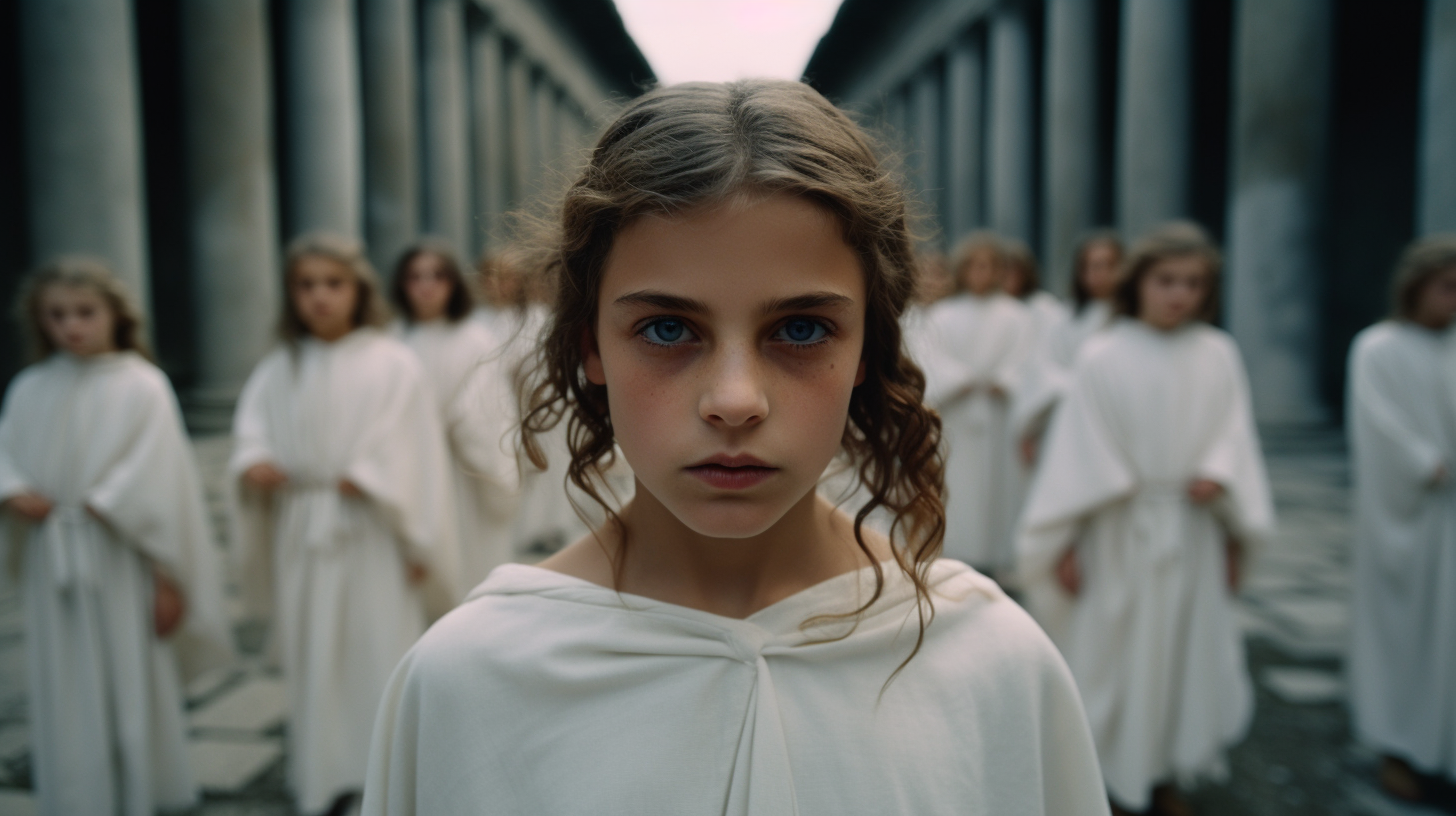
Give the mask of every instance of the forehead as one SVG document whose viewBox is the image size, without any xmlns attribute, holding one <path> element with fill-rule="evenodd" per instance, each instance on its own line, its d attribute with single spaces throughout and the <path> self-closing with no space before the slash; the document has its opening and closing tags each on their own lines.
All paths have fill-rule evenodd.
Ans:
<svg viewBox="0 0 1456 816">
<path fill-rule="evenodd" d="M 54 307 L 80 305 L 105 304 L 105 299 L 97 289 L 91 286 L 66 283 L 53 283 L 45 287 L 40 294 L 40 299 L 43 304 Z"/>
<path fill-rule="evenodd" d="M 333 277 L 337 276 L 352 277 L 352 270 L 344 263 L 328 256 L 315 254 L 305 254 L 295 259 L 290 266 L 291 276 L 295 278 L 308 277 Z"/>
<path fill-rule="evenodd" d="M 1152 262 L 1148 268 L 1150 274 L 1182 276 L 1200 276 L 1209 274 L 1210 268 L 1208 259 L 1198 254 L 1179 254 L 1161 257 Z"/>
<path fill-rule="evenodd" d="M 781 195 L 727 201 L 670 217 L 643 216 L 620 231 L 606 260 L 600 294 L 601 302 L 610 303 L 626 292 L 655 289 L 701 301 L 722 308 L 792 296 L 808 290 L 836 292 L 864 304 L 864 274 L 854 250 L 844 241 L 839 223 L 830 213 L 803 198 Z"/>
</svg>

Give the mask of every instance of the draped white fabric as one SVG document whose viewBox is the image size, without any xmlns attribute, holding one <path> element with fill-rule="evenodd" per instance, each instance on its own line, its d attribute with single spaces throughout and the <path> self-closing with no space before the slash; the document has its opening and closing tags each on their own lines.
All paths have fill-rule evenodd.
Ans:
<svg viewBox="0 0 1456 816">
<path fill-rule="evenodd" d="M 1350 359 L 1348 419 L 1354 465 L 1356 539 L 1354 553 L 1352 642 L 1348 665 L 1355 730 L 1363 740 L 1381 751 L 1400 756 L 1423 771 L 1456 777 L 1456 494 L 1451 473 L 1456 466 L 1456 333 L 1431 331 L 1412 324 L 1385 322 L 1366 329 L 1355 340 Z"/>
<path fill-rule="evenodd" d="M 1044 431 L 1056 404 L 1068 387 L 1075 359 L 1082 346 L 1092 335 L 1108 326 L 1112 318 L 1111 306 L 1103 301 L 1092 301 L 1074 315 L 1068 315 L 1062 320 L 1044 319 L 1046 328 L 1030 354 L 1012 408 L 1013 433 L 1019 438 L 1040 436 Z"/>
<path fill-rule="evenodd" d="M 0 499 L 33 490 L 55 505 L 44 523 L 0 523 L 0 534 L 13 566 L 19 561 L 25 604 L 33 772 L 41 813 L 119 813 L 128 816 L 150 816 L 159 808 L 179 808 L 194 803 L 198 792 L 187 756 L 182 681 L 232 659 L 232 641 L 224 605 L 220 565 L 193 456 L 170 385 L 160 370 L 130 351 L 83 358 L 58 353 L 22 372 L 11 384 L 0 420 Z M 167 573 L 185 594 L 187 609 L 181 628 L 165 641 L 155 637 L 152 614 L 154 567 Z"/>
<path fill-rule="evenodd" d="M 813 615 L 849 611 L 874 588 L 870 568 L 828 580 L 740 621 L 627 594 L 539 568 L 512 564 L 497 569 L 466 603 L 433 627 L 397 670 L 378 718 L 363 811 L 372 816 L 557 813 L 782 816 L 789 814 L 1106 814 L 1107 808 L 1093 748 L 1071 679 L 1052 646 L 1025 614 L 989 580 L 958 563 L 942 560 L 930 570 L 937 611 L 921 651 L 891 683 L 885 683 L 913 646 L 917 629 L 913 588 L 890 564 L 884 593 L 858 623 L 802 627 Z"/>
<path fill-rule="evenodd" d="M 255 612 L 274 615 L 274 639 L 289 693 L 290 780 L 303 812 L 322 811 L 338 793 L 362 786 L 372 718 L 393 667 L 424 630 L 427 614 L 444 614 L 460 596 L 454 513 L 444 434 L 426 376 L 411 351 L 376 330 L 360 329 L 331 344 L 305 338 L 296 349 L 278 348 L 260 363 L 242 392 L 235 419 L 235 449 L 230 465 L 246 594 Z M 242 487 L 241 474 L 259 462 L 272 462 L 288 476 L 287 484 L 270 497 Z M 421 588 L 407 583 L 406 561 L 425 566 L 429 577 Z M 355 483 L 365 496 L 344 497 L 337 486 L 342 478 Z"/>
<path fill-rule="evenodd" d="M 1267 539 L 1273 528 L 1272 500 L 1254 425 L 1243 364 L 1229 336 L 1201 323 L 1166 332 L 1124 319 L 1087 343 L 1077 363 L 1069 390 L 1055 414 L 1027 503 L 1018 542 L 1020 570 L 1031 610 L 1061 649 L 1081 689 L 1110 792 L 1125 808 L 1145 809 L 1152 785 L 1174 778 L 1221 774 L 1223 749 L 1243 737 L 1252 715 L 1252 692 L 1226 578 L 1225 539 L 1231 537 L 1252 548 Z M 1072 600 L 1055 584 L 1051 571 L 1060 554 L 1074 543 L 1083 573 L 1082 593 Z M 1209 506 L 1197 506 L 1186 496 L 1187 485 L 1198 477 L 1219 483 L 1226 493 Z"/>
</svg>

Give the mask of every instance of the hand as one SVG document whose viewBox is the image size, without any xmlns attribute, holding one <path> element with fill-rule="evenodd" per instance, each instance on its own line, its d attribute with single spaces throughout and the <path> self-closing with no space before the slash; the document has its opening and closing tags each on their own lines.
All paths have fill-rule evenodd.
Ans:
<svg viewBox="0 0 1456 816">
<path fill-rule="evenodd" d="M 1036 462 L 1039 451 L 1039 439 L 1034 436 L 1029 436 L 1021 439 L 1019 445 L 1019 451 L 1022 462 L 1028 468 L 1032 467 Z"/>
<path fill-rule="evenodd" d="M 1079 596 L 1082 583 L 1082 574 L 1075 546 L 1069 546 L 1058 559 L 1055 569 L 1056 578 L 1059 584 L 1070 596 L 1075 597 Z"/>
<path fill-rule="evenodd" d="M 1219 483 L 1205 479 L 1195 479 L 1188 485 L 1187 495 L 1194 504 L 1201 505 L 1207 505 L 1223 495 L 1225 489 Z"/>
<path fill-rule="evenodd" d="M 365 496 L 364 491 L 356 484 L 348 479 L 341 479 L 337 486 L 339 491 L 343 496 L 353 498 L 361 498 Z"/>
<path fill-rule="evenodd" d="M 1238 541 L 1232 538 L 1226 538 L 1225 543 L 1226 569 L 1226 581 L 1230 593 L 1237 593 L 1241 584 L 1243 568 L 1243 547 Z"/>
<path fill-rule="evenodd" d="M 1429 483 L 1431 487 L 1439 487 L 1447 483 L 1450 478 L 1450 472 L 1447 466 L 1443 463 L 1438 466 L 1432 476 Z"/>
<path fill-rule="evenodd" d="M 990 384 L 987 390 L 990 396 L 996 399 L 1006 399 L 1008 395 L 1007 391 L 999 384 Z"/>
<path fill-rule="evenodd" d="M 179 587 L 162 571 L 153 569 L 154 590 L 153 613 L 155 634 L 160 638 L 167 638 L 178 628 L 186 612 L 185 597 Z"/>
<path fill-rule="evenodd" d="M 11 497 L 0 504 L 2 506 L 26 520 L 37 523 L 44 521 L 53 509 L 53 504 L 48 499 L 34 492 L 26 492 Z"/>
<path fill-rule="evenodd" d="M 251 466 L 243 474 L 243 481 L 249 486 L 264 492 L 270 492 L 287 483 L 287 477 L 285 473 L 271 463 L 263 462 Z"/>
<path fill-rule="evenodd" d="M 427 567 L 423 564 L 412 562 L 407 562 L 406 567 L 406 576 L 408 584 L 412 586 L 418 586 L 424 582 L 428 576 L 429 572 Z"/>
</svg>

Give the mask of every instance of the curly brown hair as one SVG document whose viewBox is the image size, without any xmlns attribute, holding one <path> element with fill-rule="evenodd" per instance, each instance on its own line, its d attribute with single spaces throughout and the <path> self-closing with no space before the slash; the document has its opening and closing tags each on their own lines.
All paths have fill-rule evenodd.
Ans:
<svg viewBox="0 0 1456 816">
<path fill-rule="evenodd" d="M 357 299 L 352 320 L 353 327 L 383 327 L 389 322 L 390 310 L 381 293 L 381 286 L 360 242 L 348 237 L 326 232 L 314 232 L 301 235 L 290 242 L 285 251 L 284 266 L 283 306 L 279 327 L 280 338 L 291 346 L 296 346 L 299 340 L 310 335 L 310 331 L 300 315 L 293 298 L 293 286 L 297 262 L 304 257 L 323 257 L 334 261 L 350 271 L 357 287 Z"/>
<path fill-rule="evenodd" d="M 1203 228 L 1191 221 L 1175 221 L 1161 225 L 1139 239 L 1133 246 L 1126 259 L 1113 300 L 1118 314 L 1137 319 L 1141 310 L 1141 284 L 1146 275 L 1161 261 L 1176 257 L 1198 257 L 1206 262 L 1209 280 L 1207 296 L 1193 319 L 1212 323 L 1219 315 L 1222 259 L 1216 246 Z"/>
<path fill-rule="evenodd" d="M 1392 276 L 1391 289 L 1392 317 L 1402 320 L 1412 320 L 1417 313 L 1419 300 L 1427 284 L 1440 273 L 1456 267 L 1456 234 L 1437 234 L 1424 237 L 1408 245 L 1402 253 Z"/>
<path fill-rule="evenodd" d="M 747 80 L 728 83 L 688 83 L 655 89 L 629 103 L 598 141 L 585 168 L 563 196 L 558 218 L 547 221 L 535 244 L 534 269 L 555 284 L 553 317 L 533 369 L 522 378 L 522 444 L 535 466 L 546 466 L 537 437 L 567 419 L 570 480 L 603 507 L 625 542 L 625 527 L 601 495 L 601 471 L 612 461 L 614 438 L 605 389 L 585 379 L 581 337 L 594 326 L 605 262 L 619 231 L 643 216 L 677 214 L 745 193 L 791 195 L 806 199 L 834 216 L 863 269 L 867 298 L 864 348 L 865 381 L 853 390 L 842 444 L 870 498 L 854 517 L 854 538 L 875 569 L 876 589 L 872 597 L 845 618 L 856 618 L 882 595 L 885 574 L 862 534 L 865 519 L 881 507 L 893 517 L 889 535 L 897 564 L 916 588 L 920 630 L 911 658 L 918 652 L 934 612 L 926 577 L 931 562 L 940 552 L 944 532 L 943 465 L 940 417 L 922 404 L 926 377 L 905 351 L 899 320 L 915 287 L 916 267 L 905 196 L 899 180 L 884 169 L 868 136 L 845 114 L 804 83 L 773 80 Z"/>
<path fill-rule="evenodd" d="M 395 263 L 390 288 L 390 299 L 406 321 L 414 321 L 413 308 L 406 289 L 406 280 L 410 266 L 420 255 L 432 255 L 440 260 L 443 273 L 451 284 L 451 293 L 445 307 L 445 317 L 449 322 L 457 323 L 469 316 L 474 306 L 474 300 L 468 283 L 452 247 L 442 239 L 426 236 L 404 251 Z"/>
<path fill-rule="evenodd" d="M 1109 246 L 1115 249 L 1119 262 L 1124 255 L 1124 246 L 1120 236 L 1114 229 L 1097 229 L 1082 236 L 1074 249 L 1072 276 L 1072 292 L 1075 310 L 1079 312 L 1094 300 L 1084 278 L 1088 255 L 1093 248 L 1099 245 Z"/>
<path fill-rule="evenodd" d="M 41 303 L 45 290 L 54 285 L 91 289 L 99 294 L 113 312 L 114 322 L 112 342 L 116 349 L 133 351 L 150 360 L 152 356 L 144 335 L 141 312 L 122 283 L 102 259 L 82 255 L 63 255 L 50 260 L 30 273 L 21 284 L 14 313 L 24 332 L 29 358 L 35 362 L 57 352 L 57 346 L 42 328 Z"/>
</svg>

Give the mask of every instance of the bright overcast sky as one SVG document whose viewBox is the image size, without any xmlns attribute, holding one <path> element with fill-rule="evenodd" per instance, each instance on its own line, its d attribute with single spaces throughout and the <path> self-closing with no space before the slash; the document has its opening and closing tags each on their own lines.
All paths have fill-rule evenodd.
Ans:
<svg viewBox="0 0 1456 816">
<path fill-rule="evenodd" d="M 799 78 L 821 36 L 827 31 L 842 0 L 614 0 L 627 28 L 663 85 L 692 80 L 725 81 L 747 77 Z"/>
</svg>

